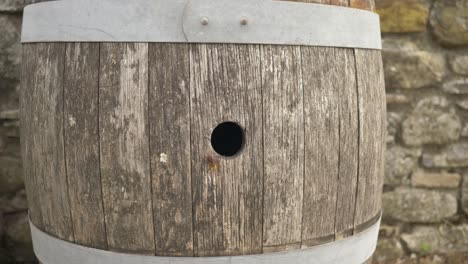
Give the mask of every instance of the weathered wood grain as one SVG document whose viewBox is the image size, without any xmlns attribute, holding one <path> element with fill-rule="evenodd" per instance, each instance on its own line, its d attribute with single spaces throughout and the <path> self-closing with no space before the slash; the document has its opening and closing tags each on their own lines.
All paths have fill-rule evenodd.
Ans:
<svg viewBox="0 0 468 264">
<path fill-rule="evenodd" d="M 311 3 L 316 3 L 328 5 L 334 5 L 343 6 L 367 10 L 371 11 L 375 11 L 375 0 L 279 0 L 282 1 L 298 2 Z"/>
<path fill-rule="evenodd" d="M 372 74 L 375 74 L 375 84 L 376 88 L 379 92 L 380 109 L 381 109 L 380 115 L 379 117 L 380 121 L 381 133 L 380 143 L 381 149 L 379 155 L 380 160 L 379 161 L 379 174 L 377 175 L 378 179 L 377 194 L 375 209 L 381 212 L 382 204 L 382 196 L 385 177 L 385 156 L 387 144 L 386 145 L 387 133 L 387 113 L 386 92 L 382 54 L 381 51 L 375 51 L 371 51 L 374 60 L 373 64 L 375 68 Z"/>
<path fill-rule="evenodd" d="M 279 0 L 281 1 L 298 2 L 308 3 L 312 3 L 329 4 L 330 2 L 330 0 Z"/>
<path fill-rule="evenodd" d="M 99 43 L 67 43 L 66 48 L 64 83 L 64 98 L 65 148 L 66 166 L 69 188 L 70 203 L 75 239 L 76 243 L 96 248 L 107 249 L 107 241 L 104 220 L 100 173 L 99 150 L 98 110 L 99 58 Z"/>
<path fill-rule="evenodd" d="M 358 233 L 374 223 L 379 212 L 383 174 L 385 138 L 385 107 L 381 60 L 379 51 L 332 48 L 260 45 L 180 44 L 71 43 L 67 44 L 26 44 L 23 70 L 27 75 L 22 84 L 22 148 L 26 183 L 33 222 L 48 233 L 80 244 L 117 251 L 170 256 L 204 256 L 248 254 L 279 251 L 312 246 Z M 219 157 L 210 146 L 210 135 L 215 126 L 224 121 L 233 121 L 244 127 L 246 143 L 240 155 L 230 158 Z M 373 0 L 302 0 L 300 1 L 372 9 Z"/>
<path fill-rule="evenodd" d="M 264 251 L 275 251 L 277 246 L 289 245 L 296 244 L 300 248 L 301 236 L 302 207 L 304 168 L 304 135 L 303 112 L 303 94 L 300 47 L 284 46 L 276 46 L 264 45 L 262 49 L 262 70 L 263 110 L 264 162 L 264 211 L 263 239 Z"/>
<path fill-rule="evenodd" d="M 374 206 L 375 211 L 381 212 L 382 204 L 382 200 L 381 200 L 383 191 L 385 172 L 385 154 L 386 150 L 387 124 L 387 118 L 386 120 L 387 112 L 386 95 L 384 75 L 382 58 L 381 51 L 370 50 L 372 63 L 373 71 L 370 71 L 373 77 L 373 85 L 378 92 L 378 98 L 377 102 L 381 104 L 377 106 L 380 107 L 380 114 L 378 117 L 380 128 L 380 141 L 376 144 L 380 144 L 380 148 L 379 155 L 375 158 L 377 158 L 377 166 L 378 174 L 376 175 L 377 179 L 377 183 L 376 198 Z M 372 222 L 378 221 L 379 215 L 374 216 L 375 221 Z M 366 52 L 363 50 L 359 52 Z"/>
<path fill-rule="evenodd" d="M 348 6 L 349 6 L 349 1 L 351 0 L 280 0 L 283 1 L 297 2 L 310 3 L 318 3 L 328 5 Z M 367 0 L 369 1 L 371 0 Z"/>
<path fill-rule="evenodd" d="M 338 100 L 339 124 L 339 166 L 337 184 L 337 194 L 335 224 L 335 241 L 352 235 L 354 224 L 354 218 L 355 202 L 357 183 L 358 158 L 359 152 L 358 144 L 359 136 L 357 96 L 355 61 L 353 49 L 347 49 L 335 48 L 335 65 L 336 71 L 342 75 L 337 77 L 334 82 L 336 87 L 338 87 L 338 95 L 336 99 Z"/>
<path fill-rule="evenodd" d="M 339 128 L 340 123 L 339 108 L 339 90 L 343 88 L 338 85 L 343 76 L 344 67 L 338 64 L 343 63 L 343 54 L 339 54 L 339 50 L 332 48 L 310 47 L 302 47 L 302 62 L 304 86 L 304 124 L 305 128 L 304 197 L 302 231 L 302 237 L 303 247 L 312 246 L 334 239 L 335 215 L 339 161 L 339 145 L 340 141 Z"/>
<path fill-rule="evenodd" d="M 354 221 L 355 229 L 355 234 L 368 226 L 362 226 L 364 223 L 373 224 L 368 221 L 373 218 L 379 213 L 381 205 L 381 196 L 383 180 L 383 175 L 385 139 L 385 95 L 383 79 L 383 72 L 380 51 L 366 50 L 355 49 L 358 94 L 359 116 L 359 171 L 355 217 Z"/>
<path fill-rule="evenodd" d="M 330 5 L 345 6 L 345 7 L 349 6 L 349 0 L 330 0 Z"/>
<path fill-rule="evenodd" d="M 36 45 L 32 44 L 24 44 L 22 58 L 22 71 L 20 95 L 20 119 L 21 127 L 20 131 L 23 172 L 28 201 L 29 213 L 32 222 L 39 228 L 44 230 L 43 222 L 43 218 L 41 210 L 41 196 L 38 188 L 39 184 L 42 180 L 40 176 L 36 173 L 35 162 L 36 155 L 33 155 L 33 151 L 37 148 L 35 134 L 36 126 L 39 120 L 36 120 L 35 115 L 36 113 L 32 110 L 39 107 L 35 105 L 35 94 L 39 92 L 36 89 L 36 83 L 40 82 L 39 77 L 30 73 L 36 73 L 36 68 L 40 66 L 35 60 L 38 55 L 36 53 Z"/>
<path fill-rule="evenodd" d="M 192 184 L 194 213 L 194 250 L 196 256 L 219 255 L 228 255 L 260 253 L 262 248 L 262 193 L 263 161 L 261 122 L 262 118 L 259 46 L 252 45 L 210 45 L 200 44 L 191 46 L 190 63 L 191 133 Z M 245 129 L 245 145 L 236 158 L 221 158 L 211 149 L 210 138 L 212 130 L 220 123 L 226 121 L 236 122 Z"/>
<path fill-rule="evenodd" d="M 64 153 L 63 128 L 63 77 L 65 53 L 65 44 L 48 43 L 46 44 L 29 44 L 25 45 L 23 76 L 28 75 L 24 80 L 22 90 L 22 103 L 23 149 L 26 179 L 30 199 L 32 218 L 46 232 L 64 240 L 74 241 L 70 211 Z"/>
<path fill-rule="evenodd" d="M 132 43 L 103 43 L 101 46 L 100 59 L 99 112 L 101 171 L 105 218 L 109 249 L 119 251 L 129 251 L 147 254 L 155 254 L 150 168 L 148 126 L 148 44 Z"/>
<path fill-rule="evenodd" d="M 189 86 L 190 80 L 189 57 L 189 44 L 149 44 L 149 75 L 150 89 L 149 93 L 150 147 L 152 177 L 156 251 L 156 255 L 177 256 L 193 256 L 192 217 L 191 172 L 190 159 L 190 109 Z"/>
</svg>

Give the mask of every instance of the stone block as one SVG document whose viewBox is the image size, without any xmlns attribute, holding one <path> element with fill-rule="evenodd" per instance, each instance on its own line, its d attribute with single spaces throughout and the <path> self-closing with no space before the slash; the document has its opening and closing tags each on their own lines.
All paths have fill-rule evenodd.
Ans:
<svg viewBox="0 0 468 264">
<path fill-rule="evenodd" d="M 400 130 L 400 125 L 402 118 L 403 117 L 399 114 L 394 112 L 388 112 L 387 115 L 387 133 L 386 137 L 387 136 L 386 140 L 387 144 L 394 143 L 395 143 L 396 136 L 397 136 Z"/>
<path fill-rule="evenodd" d="M 376 12 L 380 15 L 381 23 L 381 31 L 385 33 L 395 33 L 418 32 L 424 32 L 428 21 L 429 11 L 429 5 L 426 0 L 376 0 Z"/>
<path fill-rule="evenodd" d="M 374 259 L 372 260 L 379 262 L 384 262 L 395 261 L 399 259 L 404 256 L 404 251 L 400 242 L 396 239 L 380 239 L 378 242 L 377 246 L 376 251 L 374 254 Z"/>
<path fill-rule="evenodd" d="M 411 233 L 403 234 L 402 238 L 410 251 L 421 254 L 441 254 L 455 252 L 464 252 L 468 247 L 468 225 L 464 224 L 459 226 L 448 225 L 436 226 L 416 226 Z"/>
<path fill-rule="evenodd" d="M 34 261 L 35 257 L 33 251 L 29 225 L 28 215 L 26 211 L 25 211 L 9 215 L 6 219 L 6 223 L 7 227 L 6 232 L 6 243 L 7 247 L 10 251 L 14 257 L 16 262 L 23 263 L 30 263 Z"/>
<path fill-rule="evenodd" d="M 440 42 L 445 45 L 453 46 L 468 45 L 468 0 L 436 0 L 432 9 L 430 21 L 433 29 L 433 33 Z"/>
<path fill-rule="evenodd" d="M 4 79 L 19 80 L 20 74 L 21 47 L 20 41 L 21 23 L 21 16 L 0 14 L 0 79 Z M 0 85 L 0 93 L 2 89 Z"/>
<path fill-rule="evenodd" d="M 460 184 L 461 180 L 461 175 L 457 173 L 439 172 L 427 172 L 423 170 L 418 170 L 412 174 L 411 180 L 412 186 L 416 187 L 435 188 L 458 188 Z"/>
<path fill-rule="evenodd" d="M 417 149 L 409 149 L 396 145 L 388 147 L 385 157 L 385 177 L 384 181 L 386 186 L 396 186 L 408 184 L 410 183 L 409 177 L 414 169 L 417 167 L 417 163 L 418 159 L 421 155 L 421 150 Z"/>
<path fill-rule="evenodd" d="M 404 39 L 384 39 L 382 55 L 384 64 L 386 89 L 416 89 L 435 85 L 442 81 L 447 71 L 445 57 L 441 54 L 426 50 L 422 50 L 413 43 Z"/>
<path fill-rule="evenodd" d="M 463 176 L 463 180 L 461 194 L 461 206 L 463 211 L 467 216 L 468 214 L 468 172 L 465 172 Z"/>
<path fill-rule="evenodd" d="M 5 157 L 0 157 L 0 193 L 14 192 L 20 189 L 24 186 L 24 182 L 22 172 L 22 165 L 20 160 L 15 158 Z"/>
<path fill-rule="evenodd" d="M 429 190 L 406 188 L 402 187 L 383 194 L 383 207 L 384 219 L 389 220 L 396 220 L 409 223 L 437 223 L 456 215 L 457 211 L 457 199 L 454 194 Z"/>
<path fill-rule="evenodd" d="M 0 112 L 0 119 L 19 119 L 19 110 L 5 110 Z"/>
<path fill-rule="evenodd" d="M 434 97 L 425 98 L 418 102 L 418 103 L 412 112 L 402 124 L 402 138 L 405 144 L 412 146 L 420 146 L 424 144 L 445 144 L 459 139 L 461 133 L 462 125 L 460 119 L 457 115 L 453 106 L 443 97 L 433 96 Z"/>
<path fill-rule="evenodd" d="M 22 189 L 17 192 L 13 194 L 5 194 L 1 196 L 0 197 L 0 212 L 9 213 L 16 213 L 22 211 L 27 211 L 28 207 L 28 204 L 25 189 Z"/>
<path fill-rule="evenodd" d="M 390 105 L 395 105 L 406 104 L 410 102 L 410 100 L 406 95 L 400 94 L 386 94 L 386 103 Z"/>
<path fill-rule="evenodd" d="M 422 163 L 425 167 L 430 168 L 449 168 L 468 167 L 468 143 L 460 142 L 462 143 L 455 143 L 448 146 L 442 150 L 438 153 L 424 153 L 422 157 Z"/>
<path fill-rule="evenodd" d="M 452 71 L 458 74 L 463 75 L 468 75 L 468 55 L 455 55 L 450 61 L 450 63 Z"/>
<path fill-rule="evenodd" d="M 450 94 L 454 94 L 458 95 L 463 94 L 468 94 L 468 78 L 457 78 L 448 81 L 444 83 L 442 87 L 443 91 Z"/>
<path fill-rule="evenodd" d="M 465 110 L 468 110 L 468 100 L 464 99 L 466 100 L 461 100 L 456 103 L 458 107 L 459 106 L 461 109 Z"/>
<path fill-rule="evenodd" d="M 26 4 L 28 2 L 24 0 L 3 0 L 1 1 L 0 2 L 0 12 L 21 12 Z"/>
</svg>

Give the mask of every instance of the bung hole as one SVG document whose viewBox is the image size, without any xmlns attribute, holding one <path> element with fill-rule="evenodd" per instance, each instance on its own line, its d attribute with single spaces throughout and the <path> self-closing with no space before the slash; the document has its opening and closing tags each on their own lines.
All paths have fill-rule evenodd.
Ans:
<svg viewBox="0 0 468 264">
<path fill-rule="evenodd" d="M 227 157 L 231 157 L 237 154 L 242 149 L 244 142 L 244 133 L 242 128 L 237 124 L 233 122 L 223 122 L 218 125 L 213 131 L 211 135 L 211 144 L 213 148 L 219 155 Z"/>
</svg>

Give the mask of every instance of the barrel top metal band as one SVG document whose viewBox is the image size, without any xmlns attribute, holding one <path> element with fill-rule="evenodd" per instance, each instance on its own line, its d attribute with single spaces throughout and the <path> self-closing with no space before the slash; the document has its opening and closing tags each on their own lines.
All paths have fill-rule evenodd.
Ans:
<svg viewBox="0 0 468 264">
<path fill-rule="evenodd" d="M 153 42 L 176 43 L 222 43 L 255 44 L 300 45 L 356 48 L 381 49 L 381 42 L 379 16 L 372 12 L 351 8 L 318 4 L 267 0 L 98 0 L 62 0 L 34 4 L 27 6 L 24 11 L 22 37 L 22 43 L 41 42 Z"/>
<path fill-rule="evenodd" d="M 45 233 L 40 230 L 30 221 L 31 232 L 32 236 L 34 251 L 41 262 L 47 264 L 61 264 L 65 263 L 72 264 L 132 264 L 136 263 L 143 264 L 292 264 L 339 264 L 343 263 L 354 264 L 361 264 L 371 257 L 376 248 L 377 241 L 380 223 L 380 218 L 376 223 L 363 232 L 339 241 L 329 243 L 305 249 L 284 252 L 253 255 L 213 257 L 171 257 L 149 256 L 121 253 L 106 251 L 82 246 L 58 239 Z"/>
</svg>

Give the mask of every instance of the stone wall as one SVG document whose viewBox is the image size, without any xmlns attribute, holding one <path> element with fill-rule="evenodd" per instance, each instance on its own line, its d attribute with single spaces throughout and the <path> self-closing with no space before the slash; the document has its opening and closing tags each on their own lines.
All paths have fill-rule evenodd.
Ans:
<svg viewBox="0 0 468 264">
<path fill-rule="evenodd" d="M 383 199 L 384 217 L 378 250 L 374 260 L 383 263 L 451 263 L 468 263 L 468 239 L 468 0 L 377 0 L 377 11 L 381 14 L 384 45 L 383 53 L 387 87 L 388 121 L 385 192 Z M 21 11 L 24 5 L 32 0 L 0 0 L 0 263 L 33 261 L 27 218 L 27 207 L 23 183 L 20 155 L 18 124 L 18 105 L 19 69 L 21 48 L 18 42 L 21 23 Z"/>
<path fill-rule="evenodd" d="M 377 0 L 377 11 L 381 16 L 381 26 L 383 33 L 383 53 L 386 81 L 388 114 L 385 192 L 383 196 L 384 220 L 377 254 L 374 260 L 394 264 L 399 258 L 404 263 L 421 263 L 468 263 L 468 218 L 468 4 L 468 0 Z"/>
<path fill-rule="evenodd" d="M 21 12 L 25 1 L 11 0 L 0 0 L 0 263 L 21 262 L 34 260 L 30 239 L 27 217 L 27 203 L 23 183 L 22 168 L 20 154 L 18 108 L 18 95 L 20 72 L 20 61 L 21 47 L 19 43 L 21 24 Z"/>
</svg>

